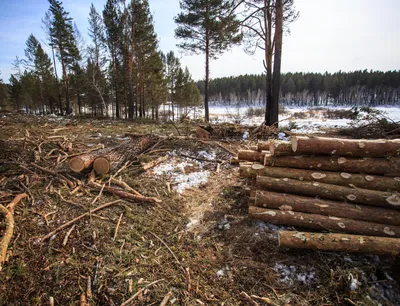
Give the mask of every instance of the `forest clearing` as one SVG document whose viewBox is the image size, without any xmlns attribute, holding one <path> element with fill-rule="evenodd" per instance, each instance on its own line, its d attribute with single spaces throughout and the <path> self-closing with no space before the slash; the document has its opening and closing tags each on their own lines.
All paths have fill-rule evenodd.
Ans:
<svg viewBox="0 0 400 306">
<path fill-rule="evenodd" d="M 54 299 L 54 305 L 169 305 L 338 305 L 396 305 L 400 298 L 399 262 L 396 256 L 294 249 L 278 246 L 278 232 L 304 229 L 304 226 L 278 225 L 248 217 L 251 184 L 239 172 L 239 165 L 234 161 L 238 153 L 253 149 L 278 133 L 284 133 L 290 139 L 289 131 L 259 132 L 259 127 L 225 123 L 213 125 L 208 137 L 199 132 L 201 123 L 189 120 L 179 123 L 83 119 L 22 115 L 7 113 L 0 118 L 1 136 L 0 201 L 5 208 L 16 196 L 20 202 L 12 205 L 15 225 L 1 270 L 1 304 L 26 305 L 45 305 Z M 72 172 L 69 161 L 73 158 L 107 151 L 107 148 L 121 148 L 116 152 L 123 152 L 123 157 L 111 171 L 93 178 L 91 167 L 81 172 Z M 337 129 L 330 129 L 320 136 L 340 137 Z M 5 236 L 7 221 L 1 224 Z"/>
<path fill-rule="evenodd" d="M 126 0 L 8 1 L 0 2 L 0 305 L 98 306 L 167 305 L 335 306 L 339 305 L 382 306 L 400 305 L 400 67 L 398 0 L 381 1 L 313 0 Z"/>
</svg>

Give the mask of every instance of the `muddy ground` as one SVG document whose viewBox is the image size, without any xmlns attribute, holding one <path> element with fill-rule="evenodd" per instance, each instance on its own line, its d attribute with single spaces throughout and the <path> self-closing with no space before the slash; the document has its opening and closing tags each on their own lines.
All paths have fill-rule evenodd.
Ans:
<svg viewBox="0 0 400 306">
<path fill-rule="evenodd" d="M 28 116 L 5 114 L 0 119 L 0 203 L 6 205 L 18 194 L 27 193 L 28 197 L 18 204 L 15 211 L 15 231 L 8 250 L 8 259 L 0 272 L 0 305 L 48 305 L 51 296 L 55 305 L 81 305 L 79 299 L 83 294 L 91 305 L 119 305 L 141 290 L 131 305 L 159 305 L 167 295 L 169 305 L 257 305 L 400 305 L 400 263 L 396 258 L 302 250 L 278 249 L 277 244 L 276 226 L 247 219 L 248 196 L 246 190 L 246 181 L 239 177 L 238 166 L 229 163 L 233 153 L 253 145 L 251 141 L 242 139 L 243 127 L 230 127 L 231 134 L 212 141 L 200 141 L 189 138 L 197 123 L 164 124 L 142 121 L 80 120 L 69 118 Z M 116 176 L 144 196 L 160 198 L 161 203 L 151 204 L 124 200 L 77 221 L 65 245 L 63 241 L 71 226 L 59 232 L 46 241 L 40 239 L 63 224 L 99 205 L 120 199 L 104 191 L 94 202 L 100 191 L 86 186 L 88 174 L 73 174 L 68 167 L 68 156 L 89 150 L 101 144 L 111 147 L 130 140 L 124 133 L 152 133 L 159 136 L 170 136 L 146 151 Z M 83 184 L 78 188 L 72 188 L 56 177 L 33 166 L 32 162 L 62 174 L 74 183 Z M 139 165 L 166 155 L 168 159 L 154 168 L 144 171 Z M 96 178 L 98 183 L 108 183 L 109 175 Z M 4 234 L 5 224 L 1 218 L 0 237 Z M 253 304 L 243 297 L 243 292 L 252 297 Z"/>
</svg>

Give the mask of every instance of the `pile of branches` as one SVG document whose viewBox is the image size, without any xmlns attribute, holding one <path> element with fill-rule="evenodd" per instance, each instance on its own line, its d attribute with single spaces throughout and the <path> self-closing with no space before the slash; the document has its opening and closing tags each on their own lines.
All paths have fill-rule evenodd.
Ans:
<svg viewBox="0 0 400 306">
<path fill-rule="evenodd" d="M 353 137 L 358 139 L 365 138 L 371 138 L 375 139 L 382 138 L 398 138 L 400 135 L 400 122 L 395 121 L 390 118 L 382 111 L 368 107 L 353 107 L 351 110 L 352 113 L 350 117 L 352 121 L 349 128 L 340 130 L 340 134 L 345 135 L 349 135 Z"/>
</svg>

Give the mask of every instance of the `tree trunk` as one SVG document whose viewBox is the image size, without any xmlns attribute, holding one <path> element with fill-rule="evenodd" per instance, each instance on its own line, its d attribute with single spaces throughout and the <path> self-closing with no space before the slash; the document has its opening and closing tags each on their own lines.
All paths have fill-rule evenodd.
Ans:
<svg viewBox="0 0 400 306">
<path fill-rule="evenodd" d="M 294 136 L 292 139 L 292 147 L 293 151 L 299 154 L 335 155 L 340 156 L 368 157 L 400 156 L 400 140 L 363 140 L 343 139 L 319 137 L 310 137 Z"/>
<path fill-rule="evenodd" d="M 269 149 L 271 156 L 282 155 L 293 155 L 295 154 L 292 149 L 291 143 L 287 141 L 283 142 L 279 142 L 271 141 L 269 143 Z"/>
<path fill-rule="evenodd" d="M 274 60 L 273 76 L 272 91 L 272 95 L 270 113 L 270 124 L 272 125 L 278 126 L 279 116 L 279 108 L 280 86 L 281 64 L 282 47 L 283 27 L 283 5 L 282 0 L 276 0 L 275 19 L 275 36 L 274 41 L 275 45 Z"/>
<path fill-rule="evenodd" d="M 55 73 L 56 81 L 58 96 L 59 106 L 60 110 L 60 114 L 63 115 L 63 110 L 62 106 L 61 93 L 59 83 L 57 72 L 56 64 L 55 59 L 54 48 L 55 47 L 51 46 L 52 50 L 53 60 L 54 69 Z"/>
<path fill-rule="evenodd" d="M 264 176 L 268 176 L 278 178 L 288 178 L 303 181 L 312 181 L 344 186 L 374 190 L 389 191 L 396 191 L 400 192 L 400 178 L 396 177 L 389 177 L 373 175 L 369 175 L 341 172 L 321 171 L 317 171 L 305 169 L 301 169 L 281 167 L 271 167 L 255 164 L 253 165 L 240 165 L 240 172 L 242 176 L 256 178 L 257 175 Z"/>
<path fill-rule="evenodd" d="M 209 34 L 207 28 L 206 30 L 206 46 L 205 51 L 206 55 L 205 74 L 205 96 L 204 100 L 205 116 L 205 121 L 208 122 L 209 122 L 209 56 L 210 58 L 209 49 Z"/>
<path fill-rule="evenodd" d="M 268 209 L 251 206 L 249 208 L 249 218 L 259 220 L 279 225 L 297 226 L 298 227 L 319 230 L 323 230 L 355 234 L 374 236 L 389 237 L 396 238 L 400 237 L 400 226 L 392 226 L 375 223 L 335 217 L 289 211 L 283 211 L 271 209 Z"/>
<path fill-rule="evenodd" d="M 279 209 L 283 211 L 293 211 L 332 216 L 377 223 L 384 224 L 396 225 L 400 226 L 400 211 L 378 207 L 373 207 L 340 202 L 328 200 L 317 199 L 301 196 L 257 190 L 255 196 L 255 206 L 266 208 Z"/>
<path fill-rule="evenodd" d="M 285 178 L 281 179 L 264 176 L 257 176 L 257 186 L 261 188 L 265 188 L 268 190 L 293 194 L 304 195 L 312 197 L 316 197 L 316 196 L 327 199 L 352 202 L 361 204 L 400 209 L 400 196 L 395 193 L 363 189 L 359 189 L 322 183 L 316 182 L 307 182 L 294 180 Z"/>
<path fill-rule="evenodd" d="M 268 166 L 287 167 L 303 169 L 308 169 L 323 170 L 341 172 L 362 173 L 377 174 L 389 176 L 400 176 L 400 158 L 391 158 L 387 159 L 383 158 L 352 158 L 321 156 L 279 156 L 273 157 L 267 154 L 264 161 L 264 165 Z"/>
<path fill-rule="evenodd" d="M 311 233 L 288 231 L 278 231 L 279 247 L 290 248 L 312 249 L 328 251 L 339 251 L 365 253 L 368 253 L 380 255 L 387 255 L 398 256 L 400 253 L 400 239 L 381 237 L 374 237 L 355 235 L 336 234 L 328 233 Z"/>
</svg>

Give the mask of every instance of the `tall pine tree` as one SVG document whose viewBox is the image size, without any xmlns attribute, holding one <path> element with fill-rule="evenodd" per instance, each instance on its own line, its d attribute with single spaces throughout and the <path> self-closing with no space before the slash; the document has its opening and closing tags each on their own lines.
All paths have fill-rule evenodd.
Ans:
<svg viewBox="0 0 400 306">
<path fill-rule="evenodd" d="M 230 0 L 183 0 L 179 2 L 182 12 L 174 19 L 178 26 L 175 32 L 177 38 L 185 40 L 186 41 L 177 45 L 181 48 L 197 54 L 200 52 L 205 54 L 205 97 L 204 101 L 205 113 L 205 120 L 209 122 L 209 80 L 210 72 L 209 63 L 210 59 L 215 59 L 234 44 L 238 44 L 241 40 L 242 36 L 239 32 L 239 28 L 240 24 L 234 12 L 236 7 L 234 1 Z"/>
</svg>

